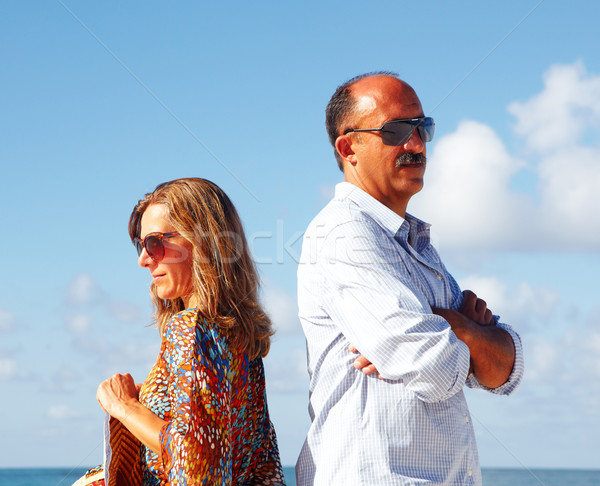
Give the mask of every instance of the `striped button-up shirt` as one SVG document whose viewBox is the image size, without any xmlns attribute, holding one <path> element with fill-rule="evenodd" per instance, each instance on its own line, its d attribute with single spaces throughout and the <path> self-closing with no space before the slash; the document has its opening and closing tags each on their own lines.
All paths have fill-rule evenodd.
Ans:
<svg viewBox="0 0 600 486">
<path fill-rule="evenodd" d="M 403 218 L 349 182 L 336 185 L 335 197 L 313 220 L 305 233 L 298 273 L 299 314 L 307 342 L 310 395 L 309 411 L 312 423 L 296 466 L 297 485 L 481 485 L 481 476 L 473 428 L 462 387 L 482 388 L 497 394 L 510 394 L 520 382 L 523 371 L 522 347 L 518 335 L 507 325 L 496 322 L 510 333 L 515 345 L 516 360 L 509 380 L 499 388 L 489 390 L 479 384 L 473 375 L 469 376 L 470 356 L 468 347 L 456 337 L 445 320 L 432 312 L 431 307 L 458 309 L 462 301 L 462 292 L 441 261 L 429 238 L 429 225 L 409 215 Z M 363 374 L 352 366 L 356 356 L 347 350 L 352 343 L 377 369 L 381 377 Z"/>
</svg>

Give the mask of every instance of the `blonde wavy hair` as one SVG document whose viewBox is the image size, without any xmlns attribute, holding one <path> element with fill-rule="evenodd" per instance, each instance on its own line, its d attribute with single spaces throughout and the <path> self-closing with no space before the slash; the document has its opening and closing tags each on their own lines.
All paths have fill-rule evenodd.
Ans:
<svg viewBox="0 0 600 486">
<path fill-rule="evenodd" d="M 247 353 L 251 359 L 259 355 L 263 357 L 267 355 L 273 333 L 270 320 L 261 307 L 258 300 L 259 277 L 251 256 L 240 218 L 231 200 L 216 184 L 202 178 L 183 178 L 160 184 L 134 207 L 129 222 L 129 234 L 132 240 L 140 236 L 142 215 L 151 204 L 163 204 L 168 208 L 169 220 L 175 229 L 192 244 L 193 295 L 198 298 L 200 314 L 208 321 L 231 331 L 234 346 Z M 153 283 L 149 291 L 155 308 L 155 321 L 161 333 L 169 319 L 178 312 L 184 310 L 183 299 L 160 299 Z"/>
</svg>

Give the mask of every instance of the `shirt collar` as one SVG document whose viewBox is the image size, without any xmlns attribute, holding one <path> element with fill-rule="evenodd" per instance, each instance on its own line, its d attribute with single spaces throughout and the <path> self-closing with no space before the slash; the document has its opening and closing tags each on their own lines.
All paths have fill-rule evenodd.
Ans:
<svg viewBox="0 0 600 486">
<path fill-rule="evenodd" d="M 363 211 L 374 219 L 383 228 L 393 236 L 399 236 L 403 239 L 407 240 L 410 232 L 414 240 L 419 239 L 423 244 L 425 240 L 429 241 L 430 226 L 431 225 L 407 213 L 405 219 L 358 187 L 348 182 L 340 182 L 335 187 L 335 194 L 334 198 L 340 200 L 347 199 L 358 205 Z"/>
<path fill-rule="evenodd" d="M 340 200 L 347 199 L 357 204 L 361 210 L 373 218 L 381 226 L 393 235 L 395 235 L 405 221 L 402 217 L 358 187 L 348 182 L 341 182 L 335 186 L 335 198 Z"/>
</svg>

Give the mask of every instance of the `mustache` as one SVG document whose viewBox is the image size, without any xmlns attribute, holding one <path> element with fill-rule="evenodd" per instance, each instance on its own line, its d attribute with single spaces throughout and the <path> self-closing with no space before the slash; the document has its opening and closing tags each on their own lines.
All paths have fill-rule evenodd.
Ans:
<svg viewBox="0 0 600 486">
<path fill-rule="evenodd" d="M 404 165 L 415 164 L 426 164 L 426 156 L 421 153 L 405 152 L 399 156 L 396 160 L 396 167 L 398 168 Z"/>
</svg>

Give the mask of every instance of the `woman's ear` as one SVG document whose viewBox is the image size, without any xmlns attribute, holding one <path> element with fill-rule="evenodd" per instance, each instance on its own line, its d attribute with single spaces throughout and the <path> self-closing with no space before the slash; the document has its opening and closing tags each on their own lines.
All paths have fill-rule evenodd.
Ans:
<svg viewBox="0 0 600 486">
<path fill-rule="evenodd" d="M 340 135 L 336 140 L 335 147 L 342 159 L 352 165 L 356 165 L 356 157 L 354 152 L 352 148 L 352 138 L 348 135 Z"/>
</svg>

